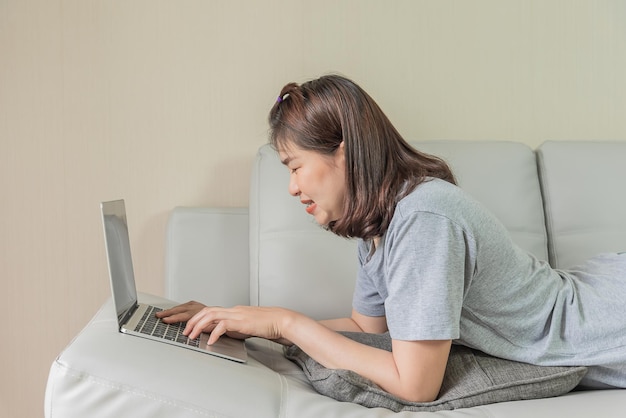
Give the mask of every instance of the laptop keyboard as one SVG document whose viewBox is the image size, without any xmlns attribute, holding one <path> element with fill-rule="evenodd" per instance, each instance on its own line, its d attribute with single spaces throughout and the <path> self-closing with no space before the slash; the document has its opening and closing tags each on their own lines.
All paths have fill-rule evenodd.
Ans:
<svg viewBox="0 0 626 418">
<path fill-rule="evenodd" d="M 163 309 L 153 306 L 149 306 L 141 319 L 135 329 L 135 331 L 144 334 L 153 336 L 171 341 L 173 341 L 194 347 L 198 347 L 200 338 L 190 339 L 183 334 L 183 330 L 185 329 L 186 323 L 167 324 L 163 322 L 155 316 L 156 313 L 162 311 Z"/>
</svg>

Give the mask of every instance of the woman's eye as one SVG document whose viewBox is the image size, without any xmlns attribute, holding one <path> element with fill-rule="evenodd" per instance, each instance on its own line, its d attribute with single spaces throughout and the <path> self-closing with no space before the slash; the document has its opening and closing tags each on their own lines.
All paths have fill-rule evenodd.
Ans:
<svg viewBox="0 0 626 418">
<path fill-rule="evenodd" d="M 298 168 L 292 168 L 291 170 L 290 168 L 290 172 L 293 174 L 295 174 L 297 172 Z"/>
</svg>

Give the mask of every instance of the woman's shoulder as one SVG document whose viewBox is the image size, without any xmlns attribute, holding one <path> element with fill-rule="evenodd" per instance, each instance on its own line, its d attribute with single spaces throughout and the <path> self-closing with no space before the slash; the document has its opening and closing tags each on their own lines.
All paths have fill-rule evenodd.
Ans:
<svg viewBox="0 0 626 418">
<path fill-rule="evenodd" d="M 406 224 L 412 224 L 419 221 L 431 223 L 436 219 L 455 225 L 468 232 L 495 222 L 493 215 L 481 204 L 459 187 L 444 180 L 438 179 L 431 179 L 419 185 L 411 192 L 399 201 L 393 216 L 391 228 Z"/>
<path fill-rule="evenodd" d="M 420 184 L 412 191 L 399 201 L 396 210 L 402 215 L 406 215 L 416 212 L 427 212 L 447 214 L 451 210 L 457 212 L 464 207 L 468 205 L 473 207 L 476 202 L 459 187 L 444 180 L 436 178 L 430 178 Z"/>
<path fill-rule="evenodd" d="M 440 179 L 430 179 L 419 185 L 405 197 L 399 201 L 390 224 L 390 230 L 397 229 L 402 229 L 411 225 L 427 224 L 438 225 L 446 225 L 450 227 L 462 229 L 466 233 L 473 236 L 478 235 L 492 239 L 494 234 L 500 236 L 505 229 L 492 213 L 484 206 L 459 187 L 455 185 Z"/>
</svg>

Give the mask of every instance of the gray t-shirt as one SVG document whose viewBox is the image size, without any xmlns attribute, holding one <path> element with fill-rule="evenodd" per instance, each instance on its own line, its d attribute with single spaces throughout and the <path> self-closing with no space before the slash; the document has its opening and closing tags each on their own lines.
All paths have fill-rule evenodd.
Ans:
<svg viewBox="0 0 626 418">
<path fill-rule="evenodd" d="M 352 305 L 359 313 L 370 316 L 385 316 L 391 337 L 400 340 L 434 340 L 449 339 L 499 357 L 536 364 L 584 365 L 626 363 L 626 256 L 607 255 L 609 261 L 598 258 L 573 272 L 557 271 L 516 246 L 503 225 L 481 205 L 457 187 L 439 179 L 434 179 L 422 184 L 399 202 L 389 227 L 374 252 L 369 241 L 360 240 L 358 246 L 360 266 Z"/>
</svg>

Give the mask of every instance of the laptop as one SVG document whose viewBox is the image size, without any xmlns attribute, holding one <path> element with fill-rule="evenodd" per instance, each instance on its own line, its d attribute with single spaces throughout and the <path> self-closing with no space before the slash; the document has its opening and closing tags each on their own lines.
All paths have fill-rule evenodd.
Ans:
<svg viewBox="0 0 626 418">
<path fill-rule="evenodd" d="M 118 320 L 118 328 L 120 332 L 170 344 L 242 363 L 247 362 L 247 352 L 244 340 L 234 339 L 224 335 L 213 345 L 207 345 L 209 334 L 203 332 L 198 338 L 191 340 L 182 334 L 186 323 L 166 324 L 156 317 L 155 313 L 166 308 L 142 303 L 138 303 L 130 247 L 127 220 L 124 200 L 101 202 L 102 218 L 113 300 Z"/>
</svg>

